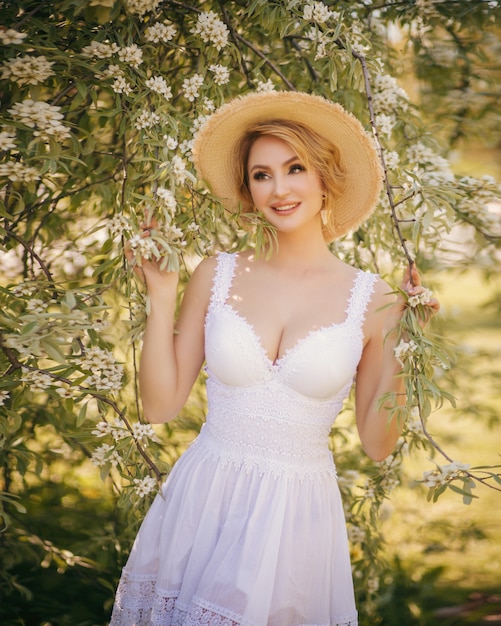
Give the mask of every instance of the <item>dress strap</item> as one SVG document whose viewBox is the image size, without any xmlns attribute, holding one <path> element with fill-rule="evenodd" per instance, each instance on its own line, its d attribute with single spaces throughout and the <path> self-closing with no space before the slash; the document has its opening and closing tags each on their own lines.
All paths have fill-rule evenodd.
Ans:
<svg viewBox="0 0 501 626">
<path fill-rule="evenodd" d="M 359 270 L 356 275 L 347 311 L 348 318 L 359 326 L 363 325 L 367 308 L 372 296 L 378 275 L 372 273 Z"/>
<path fill-rule="evenodd" d="M 224 252 L 218 254 L 215 273 L 213 281 L 210 306 L 225 304 L 233 281 L 237 255 Z"/>
</svg>

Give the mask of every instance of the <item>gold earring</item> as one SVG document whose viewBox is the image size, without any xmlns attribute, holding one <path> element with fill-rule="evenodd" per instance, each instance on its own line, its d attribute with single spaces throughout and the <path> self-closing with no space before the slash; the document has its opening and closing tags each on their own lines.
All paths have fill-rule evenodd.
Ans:
<svg viewBox="0 0 501 626">
<path fill-rule="evenodd" d="M 329 209 L 323 208 L 320 210 L 320 215 L 322 224 L 325 226 L 328 224 L 329 218 Z M 323 207 L 325 202 L 326 197 L 326 193 L 321 197 L 323 198 L 322 207 Z"/>
</svg>

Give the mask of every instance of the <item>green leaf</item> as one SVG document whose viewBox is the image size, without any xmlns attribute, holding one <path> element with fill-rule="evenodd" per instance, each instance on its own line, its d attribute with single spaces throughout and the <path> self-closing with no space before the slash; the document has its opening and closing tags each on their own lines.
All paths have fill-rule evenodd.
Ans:
<svg viewBox="0 0 501 626">
<path fill-rule="evenodd" d="M 76 427 L 79 429 L 86 419 L 87 415 L 87 412 L 88 402 L 84 402 L 80 408 L 78 415 L 76 419 Z"/>
</svg>

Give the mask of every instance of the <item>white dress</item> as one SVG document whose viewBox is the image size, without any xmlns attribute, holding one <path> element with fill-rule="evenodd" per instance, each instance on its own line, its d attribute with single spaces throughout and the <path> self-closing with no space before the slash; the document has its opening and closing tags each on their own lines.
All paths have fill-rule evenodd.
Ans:
<svg viewBox="0 0 501 626">
<path fill-rule="evenodd" d="M 253 329 L 227 302 L 238 255 L 221 253 L 218 262 L 205 328 L 208 416 L 199 436 L 179 459 L 145 517 L 120 580 L 110 626 L 355 626 L 357 621 L 344 513 L 327 436 L 350 388 L 362 353 L 364 316 L 377 276 L 360 271 L 356 275 L 343 322 L 313 331 L 275 363 L 270 361 Z"/>
</svg>

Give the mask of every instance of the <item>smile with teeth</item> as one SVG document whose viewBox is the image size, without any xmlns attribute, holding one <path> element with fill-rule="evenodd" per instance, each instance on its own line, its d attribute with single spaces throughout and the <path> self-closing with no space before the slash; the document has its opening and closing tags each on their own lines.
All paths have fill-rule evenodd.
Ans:
<svg viewBox="0 0 501 626">
<path fill-rule="evenodd" d="M 281 212 L 289 211 L 290 210 L 295 208 L 300 205 L 297 201 L 296 203 L 291 203 L 278 206 L 274 206 L 272 207 L 274 211 Z"/>
</svg>

